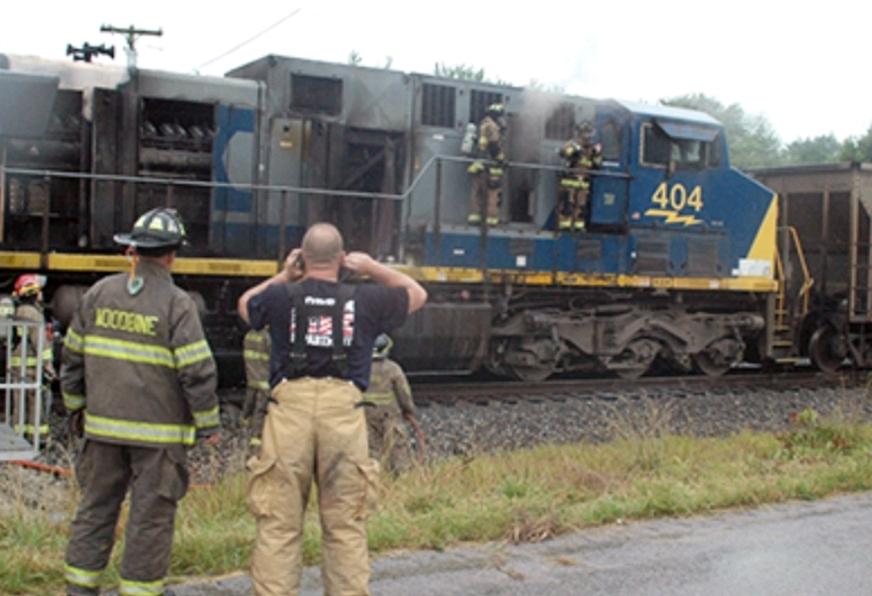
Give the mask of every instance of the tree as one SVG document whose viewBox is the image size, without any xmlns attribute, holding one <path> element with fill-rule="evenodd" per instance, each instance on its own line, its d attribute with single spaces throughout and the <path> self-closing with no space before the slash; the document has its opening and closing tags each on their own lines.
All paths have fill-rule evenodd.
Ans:
<svg viewBox="0 0 872 596">
<path fill-rule="evenodd" d="M 843 144 L 832 134 L 803 138 L 799 138 L 787 145 L 784 151 L 784 163 L 791 165 L 833 163 L 839 161 Z"/>
<path fill-rule="evenodd" d="M 485 75 L 485 70 L 482 68 L 476 69 L 476 68 L 465 64 L 461 64 L 453 66 L 448 66 L 443 63 L 436 63 L 434 69 L 434 75 L 440 77 L 467 80 L 471 80 L 505 86 L 511 86 L 511 83 L 503 80 L 499 78 L 491 79 Z"/>
<path fill-rule="evenodd" d="M 348 59 L 348 64 L 354 66 L 358 66 L 362 62 L 362 58 L 360 54 L 356 50 L 352 50 L 349 54 Z"/>
<path fill-rule="evenodd" d="M 565 87 L 556 84 L 546 85 L 537 79 L 533 78 L 526 86 L 527 89 L 548 93 L 561 94 L 565 94 Z"/>
<path fill-rule="evenodd" d="M 660 101 L 665 105 L 694 109 L 706 112 L 724 125 L 732 165 L 744 168 L 781 165 L 782 160 L 780 139 L 766 116 L 746 114 L 743 108 L 737 103 L 725 106 L 717 100 L 702 94 L 690 94 Z"/>
<path fill-rule="evenodd" d="M 845 161 L 864 161 L 868 162 L 872 161 L 872 126 L 870 126 L 865 135 L 858 137 L 849 137 L 844 140 L 841 146 L 839 154 L 839 159 Z"/>
<path fill-rule="evenodd" d="M 434 74 L 439 77 L 478 81 L 486 81 L 485 76 L 484 68 L 475 69 L 474 67 L 463 64 L 452 66 L 447 66 L 443 63 L 436 63 L 434 69 Z"/>
</svg>

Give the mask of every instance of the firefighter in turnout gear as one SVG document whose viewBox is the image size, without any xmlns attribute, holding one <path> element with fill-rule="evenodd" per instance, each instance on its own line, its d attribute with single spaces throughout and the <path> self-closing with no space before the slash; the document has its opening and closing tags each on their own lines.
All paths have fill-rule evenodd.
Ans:
<svg viewBox="0 0 872 596">
<path fill-rule="evenodd" d="M 562 159 L 567 170 L 561 175 L 558 202 L 558 227 L 563 230 L 570 229 L 584 229 L 586 224 L 588 199 L 591 181 L 589 174 L 572 170 L 599 168 L 602 162 L 601 147 L 593 143 L 594 129 L 591 123 L 583 120 L 577 127 L 577 138 L 568 140 L 559 150 L 559 154 Z"/>
<path fill-rule="evenodd" d="M 409 384 L 405 374 L 399 364 L 388 358 L 393 343 L 388 335 L 382 334 L 376 340 L 373 353 L 373 361 L 369 387 L 364 395 L 364 400 L 374 405 L 365 408 L 367 422 L 370 457 L 378 460 L 384 467 L 386 459 L 391 473 L 398 474 L 409 471 L 412 466 L 412 452 L 408 434 L 403 421 L 404 414 L 414 416 L 415 408 Z"/>
<path fill-rule="evenodd" d="M 71 429 L 83 432 L 84 441 L 75 472 L 83 493 L 73 524 L 64 562 L 68 596 L 98 595 L 100 577 L 111 556 L 121 505 L 130 489 L 130 503 L 118 592 L 122 596 L 156 596 L 173 594 L 163 586 L 169 566 L 177 504 L 189 488 L 185 450 L 200 439 L 213 446 L 220 442 L 220 420 L 216 394 L 217 370 L 193 299 L 174 284 L 170 272 L 177 251 L 184 242 L 185 230 L 174 212 L 160 207 L 144 214 L 136 221 L 130 234 L 117 234 L 114 241 L 127 247 L 132 271 L 106 277 L 93 285 L 81 300 L 67 332 L 63 349 L 61 385 L 65 405 L 71 414 Z"/>
<path fill-rule="evenodd" d="M 373 345 L 378 334 L 402 325 L 408 314 L 420 308 L 428 297 L 424 289 L 407 275 L 381 264 L 364 253 L 344 253 L 340 232 L 329 223 L 314 224 L 303 237 L 302 247 L 290 253 L 281 272 L 245 292 L 238 302 L 239 315 L 256 329 L 268 326 L 272 340 L 270 367 L 271 397 L 264 425 L 260 453 L 248 462 L 249 474 L 247 503 L 256 520 L 257 538 L 252 552 L 251 577 L 257 596 L 298 596 L 302 571 L 303 520 L 313 481 L 317 484 L 322 536 L 322 577 L 325 595 L 368 596 L 369 564 L 365 523 L 377 504 L 378 463 L 368 457 L 366 425 L 362 395 L 369 383 Z M 340 267 L 369 278 L 377 283 L 347 284 L 338 282 Z"/>
<path fill-rule="evenodd" d="M 471 196 L 468 223 L 476 225 L 481 223 L 483 209 L 487 225 L 499 225 L 502 182 L 506 160 L 503 148 L 507 125 L 505 105 L 500 102 L 489 105 L 486 114 L 479 125 L 476 152 L 477 159 L 469 165 L 467 172 L 472 176 Z"/>
<path fill-rule="evenodd" d="M 243 352 L 247 385 L 246 395 L 242 411 L 243 419 L 250 419 L 250 445 L 255 446 L 260 446 L 263 423 L 269 397 L 269 372 L 270 350 L 271 343 L 268 331 L 264 329 L 259 331 L 251 329 L 245 335 L 243 343 Z"/>
<path fill-rule="evenodd" d="M 21 392 L 12 391 L 11 421 L 14 430 L 21 433 L 30 440 L 34 440 L 38 430 L 40 442 L 47 440 L 49 431 L 47 417 L 51 395 L 48 384 L 55 377 L 50 325 L 44 327 L 42 347 L 42 371 L 36 371 L 39 364 L 38 352 L 41 327 L 32 325 L 15 327 L 15 347 L 9 364 L 14 375 L 18 376 L 24 370 L 24 380 L 31 383 L 38 382 L 42 384 L 41 399 L 37 399 L 36 390 L 21 390 L 24 394 L 23 428 L 22 429 Z M 42 290 L 46 282 L 43 277 L 33 274 L 25 274 L 18 277 L 15 283 L 13 295 L 18 304 L 14 312 L 14 317 L 21 320 L 45 323 Z M 40 425 L 37 429 L 37 417 Z"/>
</svg>

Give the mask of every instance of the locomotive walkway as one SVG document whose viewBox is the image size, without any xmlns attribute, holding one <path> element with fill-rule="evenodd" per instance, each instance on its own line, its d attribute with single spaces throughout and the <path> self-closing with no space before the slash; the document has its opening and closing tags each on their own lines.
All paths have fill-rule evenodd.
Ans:
<svg viewBox="0 0 872 596">
<path fill-rule="evenodd" d="M 427 551 L 400 553 L 377 559 L 372 567 L 371 594 L 382 596 L 467 596 L 493 594 L 515 596 L 628 595 L 736 596 L 749 594 L 822 596 L 827 595 L 857 596 L 868 594 L 872 565 L 872 492 L 812 502 L 793 503 L 687 519 L 663 519 L 582 530 L 578 533 L 537 544 L 515 546 L 494 544 L 453 549 L 442 552 Z M 251 583 L 246 575 L 205 583 L 174 586 L 177 596 L 241 596 L 251 594 Z M 318 567 L 305 569 L 301 594 L 307 596 L 323 594 Z"/>
</svg>

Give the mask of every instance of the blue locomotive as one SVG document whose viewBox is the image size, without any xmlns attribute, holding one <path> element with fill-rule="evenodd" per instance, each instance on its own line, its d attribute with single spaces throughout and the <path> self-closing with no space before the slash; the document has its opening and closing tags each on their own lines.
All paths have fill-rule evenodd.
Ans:
<svg viewBox="0 0 872 596">
<path fill-rule="evenodd" d="M 218 357 L 237 355 L 242 333 L 234 309 L 237 295 L 256 278 L 271 274 L 311 222 L 327 220 L 341 228 L 349 249 L 366 251 L 424 281 L 433 299 L 397 333 L 395 355 L 409 369 L 419 371 L 472 371 L 481 368 L 528 381 L 571 370 L 611 371 L 625 378 L 644 374 L 657 361 L 718 376 L 743 359 L 773 359 L 783 338 L 785 304 L 777 254 L 778 201 L 773 192 L 730 166 L 723 125 L 703 113 L 663 106 L 594 99 L 479 82 L 269 55 L 216 78 L 7 56 L 0 63 L 0 92 L 35 95 L 28 105 L 50 105 L 44 126 L 0 134 L 0 191 L 4 208 L 0 237 L 0 266 L 7 278 L 31 268 L 49 275 L 53 309 L 63 324 L 84 288 L 102 273 L 126 267 L 110 240 L 114 231 L 130 227 L 135 214 L 157 205 L 175 206 L 188 224 L 192 247 L 174 269 L 179 282 L 196 296 Z M 499 224 L 469 225 L 471 159 L 460 151 L 464 136 L 496 102 L 506 107 L 505 162 L 499 184 Z M 585 171 L 591 185 L 583 229 L 562 229 L 554 223 L 564 165 L 557 152 L 582 122 L 590 122 L 603 153 L 600 167 Z M 16 87 L 13 78 L 29 77 L 46 84 Z"/>
</svg>

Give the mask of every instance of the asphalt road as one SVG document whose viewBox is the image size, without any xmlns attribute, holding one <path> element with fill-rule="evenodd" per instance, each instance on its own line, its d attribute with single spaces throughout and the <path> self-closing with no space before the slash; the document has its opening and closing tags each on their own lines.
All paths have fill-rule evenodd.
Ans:
<svg viewBox="0 0 872 596">
<path fill-rule="evenodd" d="M 702 517 L 645 521 L 590 529 L 537 544 L 515 546 L 495 544 L 451 549 L 444 552 L 403 552 L 374 560 L 369 591 L 375 596 L 476 596 L 489 595 L 524 596 L 604 595 L 687 596 L 765 596 L 866 595 L 872 593 L 872 493 L 831 498 L 820 502 L 801 502 Z M 239 596 L 252 594 L 250 580 L 244 575 L 207 583 L 173 586 L 178 596 Z M 301 595 L 310 596 L 322 594 L 318 567 L 305 569 Z"/>
</svg>

